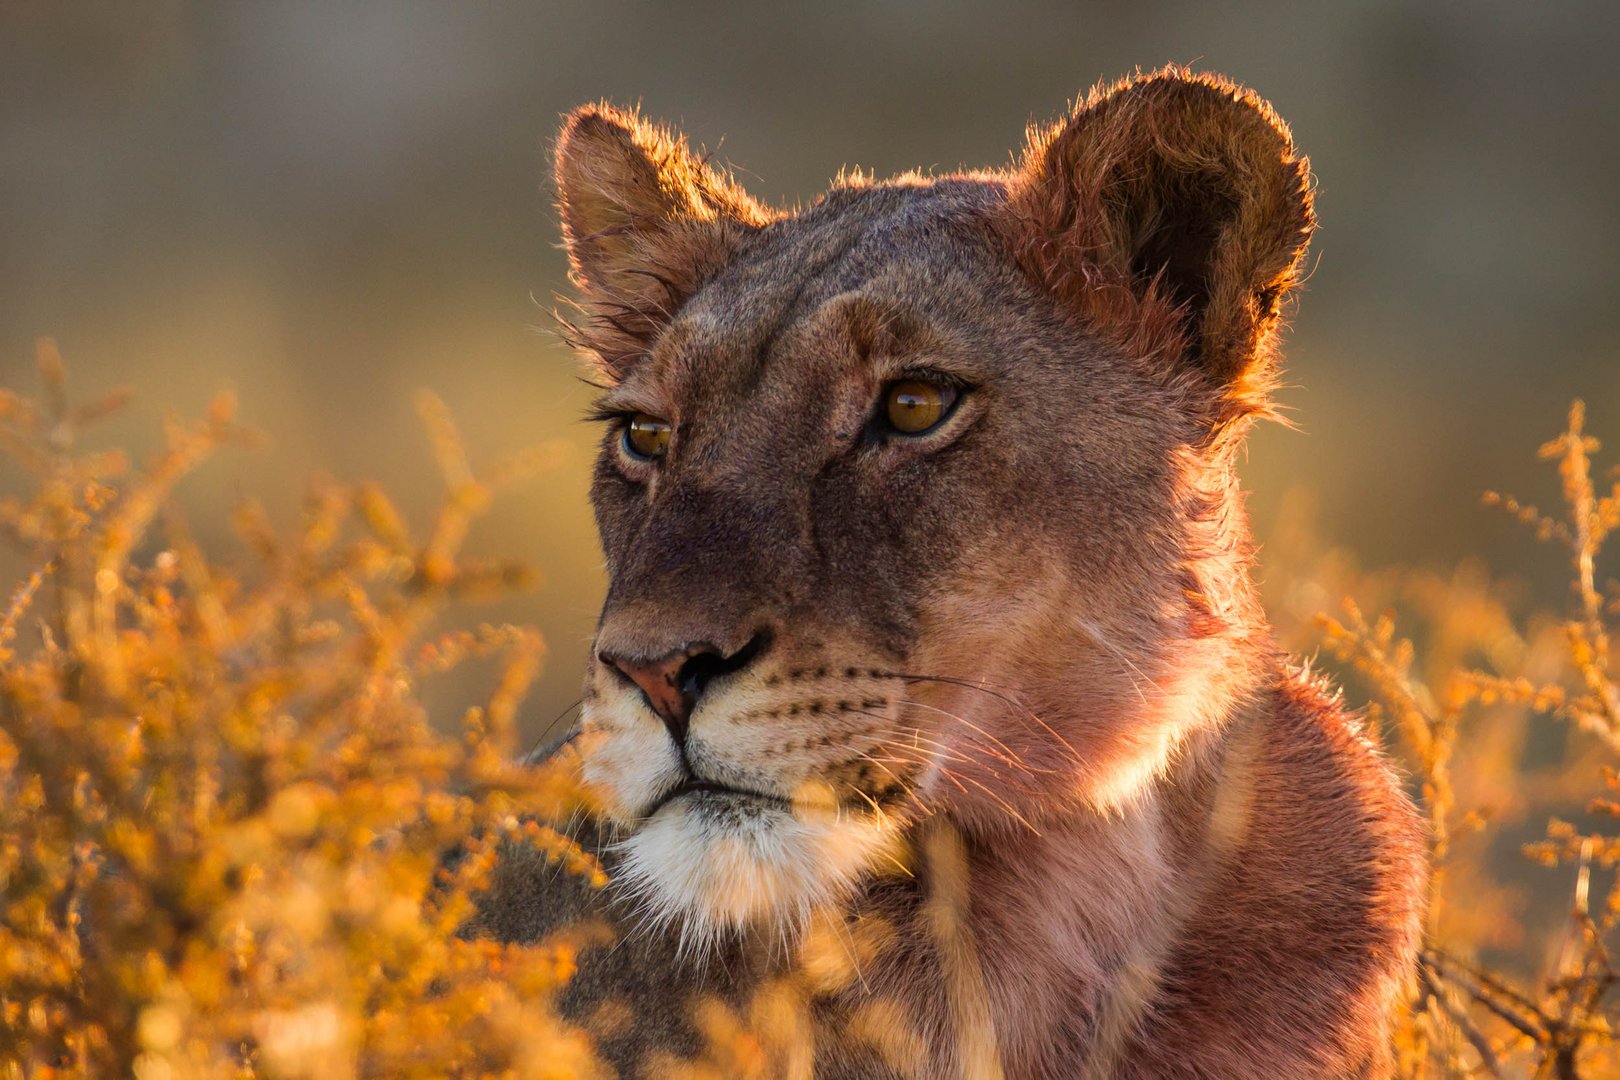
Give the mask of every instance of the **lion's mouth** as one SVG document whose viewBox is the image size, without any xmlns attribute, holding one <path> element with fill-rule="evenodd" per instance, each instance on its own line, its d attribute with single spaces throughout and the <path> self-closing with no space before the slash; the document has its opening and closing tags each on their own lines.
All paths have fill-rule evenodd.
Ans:
<svg viewBox="0 0 1620 1080">
<path fill-rule="evenodd" d="M 650 807 L 645 816 L 650 818 L 674 800 L 687 796 L 696 796 L 700 798 L 753 800 L 788 807 L 790 802 L 780 795 L 732 786 L 715 781 L 688 776 L 662 794 Z"/>
</svg>

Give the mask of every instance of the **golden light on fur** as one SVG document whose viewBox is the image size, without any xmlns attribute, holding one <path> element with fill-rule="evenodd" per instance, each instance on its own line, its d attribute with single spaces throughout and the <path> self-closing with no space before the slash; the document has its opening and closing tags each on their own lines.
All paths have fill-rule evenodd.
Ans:
<svg viewBox="0 0 1620 1080">
<path fill-rule="evenodd" d="M 79 687 L 84 668 L 66 664 L 56 628 L 36 646 L 26 637 L 31 616 L 51 613 L 50 586 L 87 614 L 104 591 L 96 578 L 75 577 L 80 543 L 93 552 L 102 528 L 130 521 L 116 507 L 162 507 L 151 476 L 175 475 L 207 442 L 181 441 L 152 474 L 133 481 L 141 497 L 120 498 L 119 460 L 91 454 L 74 468 L 115 470 L 80 492 L 63 560 L 25 578 L 0 610 L 0 806 L 9 837 L 0 1068 L 59 1060 L 61 1047 L 85 1047 L 65 1076 L 123 1075 L 135 1061 L 219 1064 L 234 1069 L 244 1030 L 260 1048 L 256 1068 L 340 1073 L 366 1064 L 498 1062 L 522 1075 L 608 1076 L 596 1053 L 634 1038 L 662 1013 L 689 1015 L 700 1036 L 698 1056 L 660 1053 L 670 1076 L 772 1077 L 802 1072 L 810 1055 L 865 1054 L 896 1076 L 943 1076 L 929 1056 L 939 1046 L 983 1039 L 974 1024 L 941 1033 L 937 1016 L 883 987 L 885 970 L 906 957 L 907 977 L 935 988 L 942 977 L 910 951 L 934 933 L 880 914 L 818 909 L 802 935 L 798 981 L 762 981 L 739 1005 L 706 997 L 689 1009 L 676 998 L 610 995 L 565 1024 L 512 997 L 515 989 L 547 995 L 640 939 L 599 925 L 556 937 L 536 952 L 469 942 L 444 952 L 414 953 L 412 972 L 452 981 L 450 996 L 391 998 L 362 1022 L 340 998 L 307 994 L 268 977 L 263 953 L 243 952 L 260 932 L 308 941 L 301 952 L 330 987 L 382 973 L 350 955 L 435 939 L 414 936 L 429 910 L 411 890 L 430 889 L 429 866 L 401 867 L 369 831 L 357 846 L 308 849 L 311 838 L 346 835 L 384 806 L 371 782 L 284 784 L 263 807 L 262 824 L 222 834 L 228 849 L 181 850 L 149 865 L 150 877 L 86 876 L 52 830 L 100 846 L 73 800 L 41 800 L 42 762 L 83 760 L 93 781 L 89 805 L 118 789 L 130 760 L 128 716 L 106 712 L 106 723 L 68 711 L 50 687 Z M 1503 792 L 1526 792 L 1534 815 L 1594 795 L 1589 771 L 1611 758 L 1620 727 L 1612 649 L 1615 590 L 1604 588 L 1604 543 L 1620 520 L 1620 493 L 1593 461 L 1598 446 L 1573 409 L 1568 431 L 1544 450 L 1562 473 L 1567 510 L 1556 516 L 1507 496 L 1489 498 L 1567 554 L 1576 607 L 1564 617 L 1517 618 L 1480 569 L 1353 576 L 1342 553 L 1290 554 L 1314 588 L 1283 591 L 1289 598 L 1352 590 L 1364 599 L 1324 625 L 1331 648 L 1370 683 L 1377 707 L 1367 724 L 1342 736 L 1365 745 L 1380 726 L 1422 783 L 1436 874 L 1427 910 L 1428 944 L 1416 985 L 1392 971 L 1388 992 L 1403 1001 L 1394 1038 L 1397 1076 L 1433 1080 L 1562 1070 L 1577 1077 L 1609 1076 L 1617 1062 L 1610 1007 L 1598 992 L 1610 979 L 1615 901 L 1600 864 L 1615 857 L 1614 830 L 1555 821 L 1531 852 L 1569 887 L 1569 926 L 1518 940 L 1511 890 L 1502 889 L 1482 841 L 1500 831 L 1482 815 Z M 183 532 L 117 585 L 117 662 L 86 648 L 92 664 L 141 675 L 124 692 L 150 694 L 152 665 L 172 663 L 173 677 L 196 663 L 215 687 L 222 673 L 204 660 L 251 609 L 232 596 L 226 571 L 202 557 Z M 1185 877 L 1176 893 L 1183 906 L 1132 937 L 1126 958 L 1110 977 L 1091 1075 L 1116 1075 L 1150 1021 L 1179 929 L 1191 915 L 1197 884 Z M 1031 937 L 1027 923 L 1009 951 L 992 937 L 1005 928 L 974 919 L 975 876 L 996 876 L 970 850 L 965 883 L 959 848 L 937 881 L 901 844 L 894 879 L 928 881 L 946 941 L 970 930 L 978 938 L 970 951 L 987 993 L 1002 977 L 992 966 L 1008 958 L 1027 970 L 1050 948 L 1053 936 Z M 124 918 L 157 919 L 188 959 L 177 981 L 119 986 L 52 983 L 56 973 L 93 972 L 85 945 L 123 931 L 77 911 L 100 909 L 115 894 Z M 1211 851 L 1240 850 L 1266 825 L 1258 816 L 1292 794 L 1274 784 L 1274 747 L 1247 727 L 1229 749 L 1209 808 Z M 218 938 L 207 923 L 175 924 L 143 898 L 200 874 L 216 884 L 217 858 L 239 858 L 245 838 L 266 875 L 246 891 L 250 931 Z M 469 723 L 505 723 L 526 673 L 533 670 L 533 641 L 503 630 L 440 638 L 411 663 L 419 677 L 460 657 L 511 648 L 510 664 L 492 704 Z M 1144 865 L 1164 860 L 1151 817 L 1171 808 L 1135 801 L 1134 833 L 1113 852 L 1095 845 L 1084 852 L 1104 886 L 1084 892 L 1117 904 Z M 153 765 L 140 790 L 141 815 L 115 811 L 120 858 L 173 839 L 167 790 L 183 793 L 197 773 Z M 801 670 L 775 687 L 746 687 L 747 708 L 786 715 L 770 694 L 797 685 L 800 699 L 834 699 L 853 688 L 876 694 L 894 674 Z M 383 572 L 412 548 L 393 507 L 374 490 L 355 491 Z M 1581 755 L 1528 773 L 1516 756 L 1537 724 L 1567 722 Z M 50 407 L 0 396 L 0 422 L 27 447 L 44 438 Z M 459 833 L 464 805 L 432 782 L 387 813 L 418 806 L 425 820 Z M 399 679 L 369 682 L 364 726 L 337 728 L 347 740 L 377 737 Z M 554 860 L 573 862 L 576 871 L 598 874 L 591 860 L 559 836 L 535 832 L 543 874 L 562 874 Z M 804 777 L 787 802 L 808 815 L 831 813 L 825 780 Z M 426 402 L 450 475 L 466 479 L 466 466 L 444 414 Z M 194 1008 L 196 999 L 251 973 L 230 1013 Z M 332 903 L 371 929 L 340 948 L 328 935 Z M 332 489 L 321 489 L 307 559 L 342 508 Z M 1397 635 L 1394 621 L 1361 612 L 1402 606 L 1424 631 L 1416 648 Z M 1483 969 L 1477 950 L 1523 939 L 1522 957 L 1505 969 Z M 473 880 L 504 864 L 487 851 L 447 887 L 462 896 Z M 418 556 L 441 580 L 477 583 L 478 576 L 447 570 L 448 548 Z M 856 1004 L 826 1026 L 811 1003 L 857 992 Z M 1032 852 L 1013 830 L 996 845 L 1027 876 Z M 311 659 L 310 675 L 360 670 L 350 654 Z M 409 793 L 397 783 L 438 756 L 398 761 L 387 799 Z M 173 729 L 192 751 L 224 733 L 214 727 Z M 298 638 L 304 646 L 341 640 L 325 622 L 310 623 Z M 1047 1002 L 1034 993 L 1016 994 L 1013 1016 L 1037 1015 Z M 971 968 L 957 968 L 958 1000 L 979 1000 Z M 252 513 L 240 524 L 262 549 L 275 539 Z M 445 1020 L 445 1001 L 466 1001 L 477 1019 Z M 1014 891 L 1001 899 L 1009 910 L 1046 894 Z M 41 363 L 60 381 L 60 363 L 48 348 Z M 48 528 L 47 519 L 29 508 L 19 520 Z M 229 797 L 233 773 L 220 773 L 219 797 Z M 1035 862 L 1064 855 L 1055 848 L 1034 849 Z M 1547 958 L 1542 976 L 1514 973 Z M 628 710 L 617 722 L 639 728 L 641 716 Z M 380 873 L 390 887 L 355 886 Z M 55 995 L 71 993 L 74 1010 L 58 1008 Z M 1234 882 L 1220 886 L 1223 902 L 1235 902 Z M 1092 905 L 1088 918 L 1119 910 Z"/>
<path fill-rule="evenodd" d="M 555 453 L 478 469 L 436 398 L 420 404 L 449 491 L 420 535 L 375 487 L 319 482 L 297 527 L 276 531 L 251 504 L 236 515 L 246 568 L 206 557 L 168 495 L 177 477 L 239 432 L 227 400 L 193 426 L 174 425 L 150 468 L 80 448 L 81 424 L 118 401 L 72 408 L 55 349 L 42 345 L 43 402 L 0 391 L 0 443 L 38 488 L 0 504 L 0 530 L 36 557 L 0 614 L 0 1075 L 479 1075 L 834 1080 L 1062 1077 L 1600 1077 L 1620 1071 L 1613 954 L 1620 925 L 1613 767 L 1620 739 L 1614 648 L 1620 593 L 1604 567 L 1620 504 L 1579 406 L 1543 453 L 1562 479 L 1562 512 L 1491 497 L 1560 551 L 1575 589 L 1568 611 L 1533 610 L 1483 571 L 1358 573 L 1344 553 L 1269 547 L 1278 632 L 1262 613 L 1235 460 L 1244 428 L 1270 408 L 1283 298 L 1297 282 L 1313 210 L 1306 162 L 1269 106 L 1223 80 L 1172 69 L 1097 90 L 1003 171 L 846 182 L 794 214 L 763 207 L 671 133 L 605 106 L 569 118 L 557 168 L 587 350 L 611 412 L 594 493 L 612 584 L 593 646 L 580 730 L 540 769 L 514 766 L 510 736 L 543 648 L 519 625 L 421 636 L 444 602 L 510 586 L 519 569 L 456 554 L 492 487 Z M 417 684 L 467 657 L 497 664 L 495 687 L 449 740 L 424 724 Z M 1568 917 L 1540 921 L 1500 868 L 1544 817 L 1545 838 L 1531 845 Z M 887 390 L 910 383 L 969 387 L 914 439 L 889 419 Z M 638 414 L 681 421 L 660 465 L 629 465 L 623 420 Z M 1356 714 L 1319 672 L 1287 658 L 1320 645 L 1374 704 Z M 1317 596 L 1358 597 L 1306 634 Z"/>
<path fill-rule="evenodd" d="M 1314 220 L 1307 164 L 1268 105 L 1219 78 L 1170 69 L 1105 88 L 1030 142 L 1012 170 L 843 183 L 797 214 L 764 210 L 674 135 L 614 108 L 589 107 L 568 118 L 557 149 L 557 182 L 582 319 L 566 328 L 602 378 L 601 418 L 648 409 L 680 417 L 680 450 L 654 470 L 617 467 L 610 426 L 593 492 L 610 578 L 583 702 L 584 769 L 613 815 L 616 892 L 647 942 L 698 966 L 737 947 L 760 962 L 799 955 L 822 983 L 834 968 L 796 949 L 872 916 L 903 930 L 893 950 L 822 996 L 815 1051 L 829 1076 L 861 1075 L 846 1018 L 890 994 L 909 1004 L 939 1075 L 1052 1076 L 1084 1058 L 1126 1077 L 1161 1075 L 1172 1052 L 1211 1075 L 1240 1075 L 1258 1059 L 1285 1073 L 1379 1071 L 1399 978 L 1415 951 L 1421 870 L 1415 823 L 1391 773 L 1337 707 L 1274 651 L 1248 570 L 1253 557 L 1233 460 L 1249 420 L 1267 412 L 1281 302 L 1297 278 Z M 1220 992 L 1224 971 L 1265 972 Z"/>
</svg>

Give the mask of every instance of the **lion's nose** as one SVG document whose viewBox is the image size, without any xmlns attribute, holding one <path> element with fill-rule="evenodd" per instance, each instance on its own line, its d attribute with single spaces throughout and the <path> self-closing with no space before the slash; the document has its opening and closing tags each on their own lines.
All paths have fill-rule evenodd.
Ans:
<svg viewBox="0 0 1620 1080">
<path fill-rule="evenodd" d="M 661 718 L 677 746 L 684 746 L 690 716 L 708 685 L 716 678 L 742 669 L 759 656 L 768 645 L 769 635 L 760 631 L 741 648 L 729 654 L 706 642 L 693 644 L 651 660 L 604 651 L 598 653 L 598 659 L 617 670 L 641 689 L 651 709 Z"/>
</svg>

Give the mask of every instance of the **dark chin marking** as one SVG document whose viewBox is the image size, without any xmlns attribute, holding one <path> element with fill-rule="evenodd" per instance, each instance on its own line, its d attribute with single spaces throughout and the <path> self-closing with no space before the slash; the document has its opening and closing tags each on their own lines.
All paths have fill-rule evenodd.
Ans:
<svg viewBox="0 0 1620 1080">
<path fill-rule="evenodd" d="M 687 798 L 693 812 L 708 821 L 724 826 L 731 826 L 785 812 L 790 808 L 787 801 L 777 797 L 728 789 L 690 793 Z"/>
</svg>

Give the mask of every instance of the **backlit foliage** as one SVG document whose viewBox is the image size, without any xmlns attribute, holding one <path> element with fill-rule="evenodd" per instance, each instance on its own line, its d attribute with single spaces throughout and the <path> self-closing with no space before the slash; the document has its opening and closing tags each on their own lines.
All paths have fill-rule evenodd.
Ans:
<svg viewBox="0 0 1620 1080">
<path fill-rule="evenodd" d="M 440 402 L 425 395 L 420 406 L 448 490 L 425 535 L 414 536 L 380 490 L 322 480 L 312 487 L 298 528 L 280 534 L 251 502 L 234 513 L 249 570 L 232 572 L 204 557 L 169 495 L 176 481 L 219 447 L 245 437 L 224 397 L 197 424 L 167 423 L 164 450 L 138 470 L 119 454 L 80 450 L 80 430 L 122 399 L 73 408 L 54 348 L 41 345 L 42 404 L 0 390 L 0 447 L 30 476 L 31 492 L 0 502 L 0 527 L 37 565 L 0 611 L 0 1077 L 291 1077 L 594 1076 L 585 1041 L 557 1020 L 551 1002 L 590 929 L 524 949 L 456 937 L 500 840 L 532 843 L 576 872 L 600 879 L 600 867 L 543 822 L 579 807 L 581 796 L 562 776 L 514 766 L 513 717 L 543 657 L 535 631 L 504 625 L 427 637 L 446 604 L 514 584 L 519 569 L 461 559 L 457 549 L 492 490 L 547 462 L 547 450 L 474 471 Z M 465 713 L 459 739 L 434 733 L 414 695 L 418 680 L 475 653 L 495 657 L 496 678 L 484 704 Z"/>
<path fill-rule="evenodd" d="M 1620 470 L 1604 478 L 1592 463 L 1600 444 L 1583 430 L 1584 408 L 1576 402 L 1566 432 L 1540 449 L 1562 477 L 1562 510 L 1550 515 L 1507 495 L 1486 494 L 1486 505 L 1503 508 L 1567 558 L 1575 597 L 1568 613 L 1522 609 L 1517 592 L 1470 563 L 1449 576 L 1409 571 L 1359 575 L 1343 553 L 1320 554 L 1282 599 L 1296 621 L 1331 597 L 1350 595 L 1336 615 L 1315 615 L 1315 639 L 1355 673 L 1346 681 L 1369 691 L 1369 717 L 1413 775 L 1430 831 L 1432 878 L 1426 945 L 1410 1011 L 1401 1017 L 1398 1035 L 1401 1077 L 1604 1077 L 1620 1075 L 1612 988 L 1620 972 L 1613 955 L 1620 902 L 1614 871 L 1620 855 L 1620 692 L 1612 643 L 1620 608 L 1620 585 L 1600 571 L 1605 544 L 1620 522 Z M 1416 631 L 1411 639 L 1397 630 L 1396 613 Z"/>
<path fill-rule="evenodd" d="M 515 767 L 514 717 L 543 657 L 540 638 L 527 627 L 435 628 L 447 606 L 522 582 L 521 568 L 461 558 L 460 545 L 493 490 L 546 463 L 544 450 L 477 471 L 436 398 L 420 406 L 447 490 L 441 509 L 420 535 L 375 487 L 316 481 L 297 527 L 279 532 L 252 502 L 232 515 L 247 554 L 230 565 L 204 555 L 169 495 L 176 481 L 220 446 L 246 437 L 223 398 L 197 424 L 168 423 L 164 451 L 139 470 L 118 454 L 81 449 L 80 431 L 123 399 L 73 408 L 54 349 L 42 345 L 43 403 L 0 390 L 0 449 L 30 477 L 29 492 L 0 502 L 0 529 L 36 567 L 0 604 L 0 1077 L 601 1077 L 587 1042 L 553 1008 L 578 951 L 605 940 L 591 925 L 527 948 L 457 937 L 501 842 L 523 842 L 599 885 L 602 868 L 550 827 L 587 799 L 563 772 Z M 1326 651 L 1370 699 L 1369 718 L 1405 765 L 1430 825 L 1433 881 L 1424 958 L 1397 1034 L 1402 1078 L 1620 1076 L 1611 955 L 1620 914 L 1620 694 L 1613 655 L 1620 587 L 1601 570 L 1605 542 L 1620 525 L 1620 483 L 1597 472 L 1579 404 L 1565 433 L 1541 450 L 1562 475 L 1564 509 L 1551 515 L 1506 496 L 1487 496 L 1568 558 L 1575 593 L 1568 612 L 1546 613 L 1472 563 L 1454 572 L 1360 572 L 1349 557 L 1281 528 L 1268 547 L 1274 615 L 1293 648 Z M 802 1031 L 804 987 L 774 982 L 742 1013 L 710 1000 L 695 1004 L 710 1049 L 669 1075 L 771 1076 L 763 1033 Z M 494 657 L 493 687 L 452 738 L 435 733 L 415 695 L 419 683 L 471 656 Z M 903 1023 L 883 1022 L 903 1060 Z"/>
</svg>

